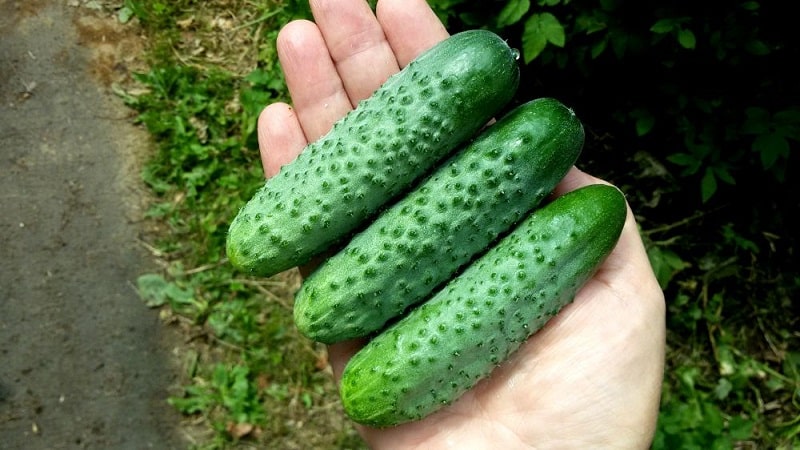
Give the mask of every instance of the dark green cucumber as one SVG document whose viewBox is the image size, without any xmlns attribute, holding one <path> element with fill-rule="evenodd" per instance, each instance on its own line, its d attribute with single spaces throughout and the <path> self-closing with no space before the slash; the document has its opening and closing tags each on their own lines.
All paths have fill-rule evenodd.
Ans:
<svg viewBox="0 0 800 450">
<path fill-rule="evenodd" d="M 405 191 L 457 147 L 470 138 L 511 100 L 519 83 L 518 54 L 499 36 L 484 30 L 470 30 L 453 35 L 419 56 L 402 70 L 388 79 L 371 97 L 359 103 L 356 108 L 335 124 L 330 132 L 305 148 L 295 160 L 285 166 L 248 201 L 231 223 L 227 240 L 227 256 L 235 267 L 255 275 L 268 276 L 304 263 L 348 235 L 389 201 Z"/>
<path fill-rule="evenodd" d="M 531 101 L 515 108 L 439 168 L 418 187 L 381 214 L 376 220 L 352 239 L 343 250 L 331 257 L 306 279 L 297 294 L 294 307 L 295 321 L 300 331 L 308 337 L 319 342 L 332 343 L 369 334 L 382 328 L 385 323 L 425 297 L 520 220 L 549 194 L 578 158 L 584 142 L 583 127 L 574 112 L 555 99 L 544 98 Z"/>
<path fill-rule="evenodd" d="M 372 426 L 385 427 L 423 418 L 454 400 L 487 375 L 570 301 L 616 245 L 626 217 L 626 202 L 620 191 L 614 187 L 599 184 L 584 187 L 564 195 L 536 210 L 507 236 L 426 301 L 380 333 L 355 355 L 346 366 L 341 381 L 340 391 L 345 411 L 354 421 Z"/>
</svg>

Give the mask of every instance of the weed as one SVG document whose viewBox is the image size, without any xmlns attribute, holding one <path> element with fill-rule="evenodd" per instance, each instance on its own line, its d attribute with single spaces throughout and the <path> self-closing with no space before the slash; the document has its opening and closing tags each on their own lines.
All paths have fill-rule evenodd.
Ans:
<svg viewBox="0 0 800 450">
<path fill-rule="evenodd" d="M 165 318 L 183 325 L 193 345 L 187 365 L 184 389 L 168 400 L 181 413 L 201 419 L 212 434 L 197 444 L 199 448 L 226 448 L 245 441 L 264 442 L 279 448 L 330 448 L 334 442 L 360 442 L 350 423 L 344 419 L 326 362 L 324 349 L 299 336 L 292 323 L 291 298 L 300 280 L 296 271 L 288 271 L 266 280 L 247 278 L 227 265 L 224 248 L 227 226 L 238 209 L 263 182 L 256 140 L 257 116 L 267 103 L 286 99 L 286 90 L 273 45 L 279 26 L 292 18 L 308 16 L 307 2 L 291 1 L 244 2 L 196 2 L 192 1 L 126 0 L 124 7 L 153 36 L 149 54 L 150 70 L 135 75 L 137 95 L 120 92 L 127 104 L 139 112 L 137 121 L 153 135 L 157 148 L 141 175 L 155 196 L 147 216 L 158 228 L 147 244 L 163 266 L 163 272 L 142 275 L 136 284 L 147 306 L 166 309 Z"/>
<path fill-rule="evenodd" d="M 758 263 L 744 264 L 742 260 L 755 262 L 754 255 L 776 251 L 751 237 L 738 232 L 732 223 L 724 223 L 719 226 L 717 243 L 707 248 L 705 256 L 690 264 L 669 248 L 677 241 L 666 239 L 650 247 L 650 255 L 668 298 L 668 343 L 667 366 L 657 431 L 653 445 L 654 449 L 693 449 L 796 448 L 800 442 L 800 407 L 800 378 L 797 365 L 798 316 L 785 313 L 792 310 L 792 299 L 796 294 L 796 283 L 788 291 L 774 286 L 792 286 L 791 282 L 774 280 Z M 748 280 L 737 284 L 737 279 Z M 760 299 L 758 303 L 747 299 Z"/>
<path fill-rule="evenodd" d="M 147 215 L 158 228 L 147 243 L 164 270 L 138 278 L 138 287 L 145 302 L 185 327 L 187 337 L 195 346 L 188 354 L 184 389 L 169 400 L 180 412 L 196 418 L 213 433 L 198 448 L 228 448 L 250 441 L 276 448 L 363 448 L 363 443 L 341 411 L 322 348 L 297 335 L 291 319 L 291 300 L 300 278 L 295 270 L 267 279 L 252 279 L 234 271 L 225 261 L 224 235 L 235 212 L 263 182 L 256 142 L 256 120 L 262 108 L 271 101 L 288 100 L 274 45 L 279 27 L 294 18 L 309 17 L 307 2 L 299 0 L 200 2 L 192 0 L 126 0 L 119 13 L 130 25 L 137 20 L 151 38 L 147 56 L 151 69 L 136 76 L 139 94 L 121 93 L 126 102 L 139 112 L 138 120 L 155 138 L 157 150 L 141 175 L 156 196 Z M 770 229 L 753 214 L 751 224 L 742 224 L 708 210 L 663 226 L 655 221 L 685 208 L 668 208 L 668 212 L 643 219 L 649 255 L 668 300 L 668 352 L 661 411 L 653 448 L 800 448 L 800 357 L 795 299 L 800 279 L 792 270 L 778 271 L 767 261 L 793 259 L 793 248 L 782 233 Z M 685 151 L 671 153 L 672 165 L 684 171 L 679 177 L 700 174 L 704 201 L 716 193 L 718 180 L 727 185 L 733 180 L 729 162 L 739 164 L 754 154 L 765 174 L 783 180 L 788 144 L 797 142 L 797 108 L 751 108 L 726 123 L 743 123 L 737 133 L 710 133 L 697 124 L 679 122 L 678 136 L 685 138 Z M 455 29 L 491 21 L 502 28 L 518 23 L 520 32 L 542 30 L 542 36 L 529 33 L 524 41 L 525 58 L 559 64 L 569 60 L 591 60 L 640 45 L 635 35 L 618 32 L 620 18 L 591 7 L 570 35 L 586 34 L 591 47 L 583 54 L 568 55 L 561 50 L 564 31 L 552 15 L 529 11 L 531 2 L 510 0 L 494 15 L 469 12 L 489 8 L 491 2 L 468 8 L 465 0 L 429 0 L 439 15 Z M 666 194 L 682 192 L 680 184 L 659 162 L 637 153 L 636 180 L 620 180 L 633 203 L 663 210 Z M 684 21 L 669 19 L 643 34 L 659 45 L 672 42 L 671 52 L 682 56 L 697 44 L 697 37 Z M 623 119 L 634 122 L 637 136 L 652 135 L 658 122 L 649 108 L 632 108 Z M 669 96 L 683 103 L 677 112 L 736 110 L 686 93 Z M 747 138 L 751 154 L 726 159 L 710 144 L 730 137 Z M 727 60 L 735 48 L 719 48 Z M 570 3 L 541 1 L 538 6 Z"/>
</svg>

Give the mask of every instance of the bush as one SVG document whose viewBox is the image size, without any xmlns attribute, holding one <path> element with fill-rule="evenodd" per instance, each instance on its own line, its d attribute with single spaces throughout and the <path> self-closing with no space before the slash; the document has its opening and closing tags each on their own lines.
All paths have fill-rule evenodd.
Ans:
<svg viewBox="0 0 800 450">
<path fill-rule="evenodd" d="M 798 445 L 798 390 L 797 313 L 789 314 L 800 281 L 795 260 L 797 199 L 789 193 L 797 192 L 795 148 L 800 140 L 798 49 L 790 37 L 791 17 L 775 3 L 744 1 L 734 3 L 677 1 L 658 4 L 618 0 L 501 0 L 478 2 L 459 0 L 428 0 L 452 32 L 477 27 L 493 29 L 521 51 L 523 70 L 519 99 L 553 95 L 573 107 L 589 129 L 589 139 L 579 165 L 623 188 L 637 213 L 652 262 L 668 301 L 668 350 L 662 407 L 654 448 L 786 448 Z"/>
</svg>

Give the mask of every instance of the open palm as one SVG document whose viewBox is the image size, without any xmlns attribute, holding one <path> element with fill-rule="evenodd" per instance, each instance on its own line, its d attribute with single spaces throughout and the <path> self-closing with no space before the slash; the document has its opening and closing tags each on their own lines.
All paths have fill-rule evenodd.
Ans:
<svg viewBox="0 0 800 450">
<path fill-rule="evenodd" d="M 574 302 L 531 338 L 510 359 L 453 404 L 423 420 L 387 429 L 358 428 L 373 449 L 513 448 L 648 448 L 657 418 L 663 369 L 665 332 L 663 295 L 656 281 L 639 236 L 633 215 L 630 211 L 618 245 L 593 278 L 580 290 Z M 332 124 L 423 51 L 449 35 L 424 0 L 380 0 L 375 15 L 364 0 L 310 0 L 315 22 L 297 20 L 286 25 L 279 34 L 278 49 L 293 105 L 278 103 L 267 106 L 260 117 L 258 130 L 264 174 L 269 177 L 331 128 Z M 337 379 L 348 359 L 362 343 L 350 342 L 330 346 L 329 357 Z M 557 187 L 555 196 L 599 180 L 574 168 Z"/>
</svg>

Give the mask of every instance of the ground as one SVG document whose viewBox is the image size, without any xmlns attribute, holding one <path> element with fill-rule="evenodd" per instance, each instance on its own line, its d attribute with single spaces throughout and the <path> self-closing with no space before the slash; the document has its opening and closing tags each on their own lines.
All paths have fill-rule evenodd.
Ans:
<svg viewBox="0 0 800 450">
<path fill-rule="evenodd" d="M 186 448 L 186 439 L 180 427 L 181 417 L 165 400 L 177 387 L 180 367 L 175 361 L 180 339 L 159 321 L 158 311 L 146 308 L 134 289 L 136 278 L 154 265 L 141 242 L 146 231 L 143 211 L 146 199 L 139 176 L 140 162 L 150 149 L 147 133 L 133 125 L 132 114 L 112 92 L 112 84 L 128 73 L 140 39 L 119 27 L 113 19 L 96 15 L 83 2 L 11 1 L 0 2 L 0 280 L 0 447 L 14 449 L 87 448 L 107 449 Z"/>
</svg>

